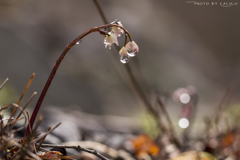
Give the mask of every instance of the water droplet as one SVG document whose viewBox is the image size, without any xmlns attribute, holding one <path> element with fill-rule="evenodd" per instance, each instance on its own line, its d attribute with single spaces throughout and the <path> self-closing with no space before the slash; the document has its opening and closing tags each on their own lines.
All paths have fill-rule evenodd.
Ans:
<svg viewBox="0 0 240 160">
<path fill-rule="evenodd" d="M 111 45 L 110 44 L 108 41 L 104 40 L 104 42 L 105 46 Z"/>
<path fill-rule="evenodd" d="M 136 50 L 131 52 L 128 51 L 127 54 L 131 57 L 133 57 L 137 55 L 137 51 Z"/>
<path fill-rule="evenodd" d="M 80 39 L 80 40 L 76 42 L 76 44 L 80 44 L 82 41 L 82 39 Z"/>
<path fill-rule="evenodd" d="M 130 59 L 130 57 L 128 55 L 124 54 L 124 55 L 120 57 L 120 61 L 125 64 L 126 63 L 128 63 Z"/>
</svg>

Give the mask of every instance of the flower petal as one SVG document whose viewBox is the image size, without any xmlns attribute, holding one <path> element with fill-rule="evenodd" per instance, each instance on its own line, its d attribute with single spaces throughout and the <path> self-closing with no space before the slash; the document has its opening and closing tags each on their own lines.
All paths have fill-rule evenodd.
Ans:
<svg viewBox="0 0 240 160">
<path fill-rule="evenodd" d="M 124 30 L 122 28 L 115 26 L 113 26 L 111 32 L 115 33 L 119 38 L 121 35 L 121 33 L 124 33 Z M 119 22 L 116 22 L 116 24 L 123 27 L 121 21 L 117 21 Z"/>
<path fill-rule="evenodd" d="M 139 51 L 139 47 L 138 46 L 134 41 L 129 41 L 131 42 L 128 42 L 126 46 L 128 54 L 127 52 L 127 54 L 131 57 L 132 57 L 136 56 L 138 51 Z"/>
<path fill-rule="evenodd" d="M 110 35 L 106 35 L 106 38 L 105 36 L 104 41 L 105 47 L 109 46 L 109 49 L 111 49 L 111 46 L 114 42 L 116 45 L 120 45 L 118 44 L 117 35 L 114 33 L 109 32 L 108 34 Z"/>
<path fill-rule="evenodd" d="M 120 51 L 119 50 L 120 60 L 122 63 L 128 63 L 130 59 L 130 57 L 127 53 L 127 51 L 126 47 L 122 47 Z"/>
</svg>

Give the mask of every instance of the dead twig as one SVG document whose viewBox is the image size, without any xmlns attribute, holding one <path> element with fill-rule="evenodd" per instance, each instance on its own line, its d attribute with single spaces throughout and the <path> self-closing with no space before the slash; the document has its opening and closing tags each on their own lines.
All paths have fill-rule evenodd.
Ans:
<svg viewBox="0 0 240 160">
<path fill-rule="evenodd" d="M 33 73 L 29 81 L 22 94 L 17 103 L 19 105 L 23 97 L 27 91 L 29 87 L 30 86 L 33 79 L 35 75 L 35 73 Z M 16 108 L 14 108 L 13 112 L 11 113 L 10 120 L 12 118 L 16 111 Z"/>
<path fill-rule="evenodd" d="M 61 122 L 59 123 L 54 127 L 48 131 L 40 137 L 36 139 L 35 138 L 32 142 L 34 143 L 37 142 L 46 136 L 54 130 L 60 125 L 61 125 Z"/>
<path fill-rule="evenodd" d="M 42 145 L 36 144 L 38 146 L 43 147 L 47 147 L 62 148 L 70 148 L 75 149 L 79 151 L 82 151 L 90 153 L 96 156 L 102 160 L 109 160 L 108 158 L 102 155 L 95 150 L 91 149 L 84 148 L 79 145 L 60 145 L 44 144 L 40 144 Z"/>
</svg>

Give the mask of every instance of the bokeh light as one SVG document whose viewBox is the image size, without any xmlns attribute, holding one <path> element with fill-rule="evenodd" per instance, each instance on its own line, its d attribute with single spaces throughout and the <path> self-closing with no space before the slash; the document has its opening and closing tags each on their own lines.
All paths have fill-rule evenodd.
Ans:
<svg viewBox="0 0 240 160">
<path fill-rule="evenodd" d="M 186 104 L 190 101 L 190 97 L 189 94 L 185 93 L 183 93 L 180 97 L 180 101 L 185 104 Z"/>
<path fill-rule="evenodd" d="M 189 125 L 189 121 L 185 118 L 181 118 L 179 121 L 179 126 L 184 129 L 188 127 Z"/>
</svg>

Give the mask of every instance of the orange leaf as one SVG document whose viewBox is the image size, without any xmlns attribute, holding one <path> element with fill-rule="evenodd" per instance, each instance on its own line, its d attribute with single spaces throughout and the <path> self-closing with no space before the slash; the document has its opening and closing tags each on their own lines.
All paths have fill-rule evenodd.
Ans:
<svg viewBox="0 0 240 160">
<path fill-rule="evenodd" d="M 131 141 L 135 150 L 136 154 L 138 155 L 144 152 L 145 153 L 149 154 L 150 155 L 157 156 L 160 150 L 160 149 L 152 140 L 149 136 L 145 135 L 140 135 L 138 136 L 134 139 Z"/>
</svg>

